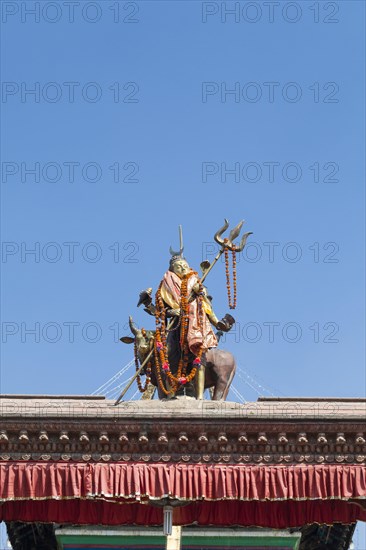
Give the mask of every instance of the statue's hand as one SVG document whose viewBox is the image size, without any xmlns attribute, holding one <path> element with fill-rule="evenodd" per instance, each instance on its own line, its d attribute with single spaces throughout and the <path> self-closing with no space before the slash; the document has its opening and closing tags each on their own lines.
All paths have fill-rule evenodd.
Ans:
<svg viewBox="0 0 366 550">
<path fill-rule="evenodd" d="M 180 309 L 178 308 L 174 308 L 176 309 L 168 309 L 167 312 L 169 316 L 173 316 L 178 317 L 180 316 Z"/>
<path fill-rule="evenodd" d="M 146 307 L 144 309 L 145 312 L 151 315 L 155 315 L 156 310 L 154 304 L 150 303 L 152 304 L 150 304 Z"/>
<path fill-rule="evenodd" d="M 203 296 L 207 296 L 207 289 L 203 286 L 202 286 L 198 283 L 197 283 L 192 287 L 192 291 L 196 294 L 198 295 L 199 294 L 202 292 Z"/>
</svg>

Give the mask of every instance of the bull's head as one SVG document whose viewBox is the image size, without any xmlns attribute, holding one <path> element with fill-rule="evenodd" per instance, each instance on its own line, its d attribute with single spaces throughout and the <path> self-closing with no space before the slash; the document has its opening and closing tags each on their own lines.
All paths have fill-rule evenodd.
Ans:
<svg viewBox="0 0 366 550">
<path fill-rule="evenodd" d="M 143 361 L 144 359 L 153 347 L 155 332 L 150 330 L 143 331 L 140 329 L 138 329 L 131 316 L 129 318 L 129 325 L 134 338 L 127 336 L 120 338 L 120 341 L 127 344 L 136 343 L 137 350 L 140 361 Z"/>
</svg>

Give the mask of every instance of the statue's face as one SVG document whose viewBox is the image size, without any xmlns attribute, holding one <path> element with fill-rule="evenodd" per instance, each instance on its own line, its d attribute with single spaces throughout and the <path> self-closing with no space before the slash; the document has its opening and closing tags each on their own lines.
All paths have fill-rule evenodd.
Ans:
<svg viewBox="0 0 366 550">
<path fill-rule="evenodd" d="M 179 277 L 181 278 L 192 270 L 186 260 L 181 259 L 174 262 L 172 268 L 173 272 Z"/>
</svg>

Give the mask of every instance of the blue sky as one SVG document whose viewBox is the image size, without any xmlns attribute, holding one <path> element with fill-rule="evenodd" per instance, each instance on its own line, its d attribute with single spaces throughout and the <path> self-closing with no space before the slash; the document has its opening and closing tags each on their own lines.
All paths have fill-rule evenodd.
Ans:
<svg viewBox="0 0 366 550">
<path fill-rule="evenodd" d="M 3 352 L 1 382 L 2 392 L 90 393 L 129 361 L 131 350 L 116 341 L 131 313 L 143 327 L 152 322 L 136 305 L 139 291 L 151 285 L 155 290 L 168 263 L 170 244 L 177 246 L 177 223 L 183 224 L 186 257 L 197 270 L 202 257 L 214 258 L 213 234 L 227 216 L 232 225 L 244 217 L 247 231 L 254 232 L 238 265 L 237 333 L 226 336 L 225 346 L 234 352 L 243 367 L 286 395 L 359 396 L 365 393 L 364 350 L 364 159 L 363 2 L 337 3 L 329 8 L 323 2 L 311 9 L 309 3 L 281 4 L 273 13 L 260 1 L 258 11 L 242 2 L 240 13 L 229 15 L 219 3 L 181 2 L 120 3 L 120 14 L 111 2 L 75 5 L 73 16 L 61 2 L 58 12 L 51 4 L 32 15 L 37 3 L 29 2 L 16 12 L 12 1 L 3 10 L 3 129 L 7 137 L 3 143 L 2 320 Z M 228 312 L 223 264 L 217 266 L 207 280 L 218 316 Z M 254 398 L 249 387 L 239 388 L 246 399 Z M 235 4 L 226 2 L 227 11 Z"/>
<path fill-rule="evenodd" d="M 212 259 L 213 235 L 226 216 L 233 225 L 244 218 L 246 230 L 254 233 L 238 264 L 237 332 L 227 336 L 224 344 L 237 358 L 243 375 L 234 384 L 245 400 L 256 399 L 258 393 L 245 383 L 245 371 L 272 393 L 293 396 L 365 396 L 364 195 L 364 2 L 281 2 L 270 8 L 266 2 L 240 2 L 234 14 L 235 2 L 82 2 L 72 8 L 64 3 L 3 2 L 2 105 L 3 120 L 2 173 L 2 336 L 1 391 L 8 393 L 91 393 L 131 359 L 131 349 L 118 342 L 130 313 L 142 327 L 154 326 L 144 312 L 136 309 L 139 290 L 150 286 L 156 289 L 169 261 L 169 247 L 178 245 L 178 223 L 183 225 L 186 257 L 196 269 L 203 258 Z M 223 264 L 217 265 L 207 280 L 218 317 L 228 312 Z"/>
</svg>

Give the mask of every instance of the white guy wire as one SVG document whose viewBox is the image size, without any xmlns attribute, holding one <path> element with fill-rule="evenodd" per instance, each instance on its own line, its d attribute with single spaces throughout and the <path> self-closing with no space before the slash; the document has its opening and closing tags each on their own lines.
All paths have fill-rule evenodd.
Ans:
<svg viewBox="0 0 366 550">
<path fill-rule="evenodd" d="M 260 395 L 260 392 L 250 384 L 249 380 L 257 386 L 258 386 L 260 390 L 272 396 L 275 396 L 269 388 L 259 383 L 254 375 L 250 375 L 241 365 L 238 365 L 238 370 L 239 370 L 245 375 L 248 380 L 245 380 L 242 378 L 244 382 L 248 384 L 251 387 Z"/>
<path fill-rule="evenodd" d="M 111 388 L 106 392 L 105 391 L 105 396 L 109 396 L 109 395 L 118 391 L 128 383 L 131 379 L 133 375 L 119 384 L 118 385 Z"/>
<path fill-rule="evenodd" d="M 131 360 L 130 362 L 125 365 L 125 366 L 106 382 L 103 384 L 90 395 L 95 395 L 106 390 L 109 386 L 119 378 L 134 364 L 134 360 Z"/>
<path fill-rule="evenodd" d="M 230 390 L 232 390 L 234 394 L 235 394 L 238 399 L 239 397 L 240 402 L 246 403 L 246 401 L 245 399 L 233 384 L 233 382 L 230 387 Z"/>
<path fill-rule="evenodd" d="M 128 401 L 133 401 L 135 397 L 139 392 L 139 388 L 137 388 L 137 389 L 133 395 Z"/>
<path fill-rule="evenodd" d="M 241 380 L 247 385 L 253 389 L 260 397 L 261 394 L 259 390 L 252 385 L 249 381 L 245 379 L 241 376 L 240 372 L 238 372 L 238 375 Z"/>
<path fill-rule="evenodd" d="M 260 387 L 264 389 L 272 396 L 274 397 L 280 395 L 284 395 L 283 392 L 272 386 L 267 386 L 269 387 L 263 386 L 257 382 L 259 386 Z M 259 377 L 243 369 L 248 375 L 250 377 L 255 380 L 259 380 L 262 382 L 264 381 Z M 272 391 L 272 390 L 276 392 L 275 395 Z"/>
</svg>

